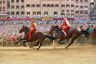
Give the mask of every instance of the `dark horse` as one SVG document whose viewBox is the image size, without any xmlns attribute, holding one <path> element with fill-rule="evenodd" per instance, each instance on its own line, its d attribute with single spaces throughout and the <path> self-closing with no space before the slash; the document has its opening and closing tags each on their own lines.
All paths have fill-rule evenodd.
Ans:
<svg viewBox="0 0 96 64">
<path fill-rule="evenodd" d="M 63 41 L 64 39 L 68 39 L 68 41 L 71 37 L 71 41 L 68 45 L 68 46 L 65 47 L 67 48 L 72 44 L 73 44 L 76 39 L 82 34 L 86 35 L 84 36 L 88 38 L 89 33 L 86 31 L 81 31 L 81 32 L 74 28 L 75 29 L 69 29 L 71 30 L 67 31 L 67 35 L 65 36 L 62 30 L 63 29 L 61 29 L 57 26 L 52 26 L 49 33 L 52 35 L 53 35 L 53 37 L 57 38 L 55 39 L 60 39 L 59 42 Z"/>
<path fill-rule="evenodd" d="M 28 40 L 28 33 L 30 29 L 26 26 L 24 26 L 20 29 L 19 33 L 20 33 L 24 32 L 25 36 L 24 34 L 24 38 L 20 39 L 15 43 L 17 43 L 23 40 L 24 45 L 26 42 L 35 42 L 34 41 L 38 44 L 35 44 L 40 46 L 36 49 L 40 50 L 39 49 L 42 45 L 42 44 L 44 41 L 46 37 L 52 39 L 54 37 L 50 37 L 46 35 L 45 35 L 41 32 L 36 32 L 32 34 L 32 39 L 30 40 Z M 30 44 L 30 48 L 33 46 L 32 43 Z"/>
</svg>

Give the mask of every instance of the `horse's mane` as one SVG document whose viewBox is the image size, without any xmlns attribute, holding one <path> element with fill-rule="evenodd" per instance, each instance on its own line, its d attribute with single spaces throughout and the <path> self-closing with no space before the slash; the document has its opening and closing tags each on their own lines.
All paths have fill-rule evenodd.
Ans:
<svg viewBox="0 0 96 64">
<path fill-rule="evenodd" d="M 27 29 L 29 31 L 30 30 L 29 27 L 25 26 L 22 26 L 26 28 L 24 29 Z"/>
</svg>

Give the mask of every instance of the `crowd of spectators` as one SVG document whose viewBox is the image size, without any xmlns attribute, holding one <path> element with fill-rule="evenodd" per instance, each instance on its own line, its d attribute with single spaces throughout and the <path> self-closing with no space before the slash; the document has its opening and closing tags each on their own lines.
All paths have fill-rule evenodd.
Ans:
<svg viewBox="0 0 96 64">
<path fill-rule="evenodd" d="M 31 20 L 25 20 L 27 21 L 23 20 L 21 21 L 0 21 L 0 37 L 3 38 L 1 37 L 6 38 L 15 38 L 15 39 L 19 36 L 23 36 L 24 34 L 25 33 L 20 34 L 19 32 L 20 28 L 24 25 L 29 27 L 31 23 Z M 59 25 L 63 23 L 63 21 L 61 20 L 56 20 L 52 21 L 48 20 L 44 21 L 46 20 L 42 21 L 38 20 L 36 21 L 37 25 L 37 31 L 44 32 L 48 32 L 49 31 L 51 26 L 54 25 Z M 80 21 L 82 22 L 74 21 L 70 21 L 71 24 L 79 24 L 88 23 L 89 21 L 88 22 Z M 93 24 L 95 22 L 96 23 L 94 20 Z M 92 23 L 91 21 L 90 23 Z"/>
</svg>

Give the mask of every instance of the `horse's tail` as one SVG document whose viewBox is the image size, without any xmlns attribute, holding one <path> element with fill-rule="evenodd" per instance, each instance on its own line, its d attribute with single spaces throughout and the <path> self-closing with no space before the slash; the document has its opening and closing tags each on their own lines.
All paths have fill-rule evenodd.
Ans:
<svg viewBox="0 0 96 64">
<path fill-rule="evenodd" d="M 45 35 L 45 37 L 51 39 L 51 40 L 55 40 L 57 38 L 47 35 Z"/>
<path fill-rule="evenodd" d="M 89 32 L 85 30 L 81 30 L 81 33 L 84 34 L 87 39 L 89 35 Z"/>
</svg>

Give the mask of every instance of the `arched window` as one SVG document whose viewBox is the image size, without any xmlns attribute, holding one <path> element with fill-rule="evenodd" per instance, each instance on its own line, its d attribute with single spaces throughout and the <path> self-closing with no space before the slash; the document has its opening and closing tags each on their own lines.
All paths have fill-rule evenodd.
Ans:
<svg viewBox="0 0 96 64">
<path fill-rule="evenodd" d="M 21 9 L 24 9 L 24 6 L 22 4 Z"/>
<path fill-rule="evenodd" d="M 50 7 L 50 4 L 47 4 L 47 7 Z"/>
<path fill-rule="evenodd" d="M 66 8 L 69 8 L 71 6 L 68 4 L 66 4 Z"/>
<path fill-rule="evenodd" d="M 54 4 L 49 5 L 52 7 L 54 7 Z"/>
<path fill-rule="evenodd" d="M 88 2 L 88 0 L 85 0 L 85 2 Z"/>
<path fill-rule="evenodd" d="M 59 7 L 59 5 L 57 4 L 55 4 L 55 7 Z"/>
<path fill-rule="evenodd" d="M 46 7 L 46 4 L 43 4 L 43 7 Z"/>
<path fill-rule="evenodd" d="M 74 4 L 72 4 L 71 7 L 74 7 Z"/>
<path fill-rule="evenodd" d="M 30 5 L 33 7 L 35 7 L 35 4 Z"/>
<path fill-rule="evenodd" d="M 83 11 L 80 11 L 80 14 L 83 14 Z"/>
<path fill-rule="evenodd" d="M 19 9 L 19 6 L 16 6 L 16 9 Z"/>
<path fill-rule="evenodd" d="M 40 7 L 40 4 L 37 4 L 36 7 Z"/>
<path fill-rule="evenodd" d="M 16 12 L 16 15 L 19 15 L 19 12 Z"/>
<path fill-rule="evenodd" d="M 79 14 L 79 11 L 76 11 L 76 14 Z"/>
<path fill-rule="evenodd" d="M 14 2 L 14 0 L 11 0 L 11 2 Z"/>
<path fill-rule="evenodd" d="M 63 5 L 62 3 L 61 7 L 65 7 L 64 3 Z"/>
<path fill-rule="evenodd" d="M 30 12 L 27 12 L 27 15 L 30 15 Z"/>
<path fill-rule="evenodd" d="M 21 2 L 24 2 L 24 0 L 21 0 Z"/>
<path fill-rule="evenodd" d="M 58 14 L 56 10 L 54 13 L 54 15 L 57 15 Z"/>
<path fill-rule="evenodd" d="M 13 15 L 16 13 L 12 12 L 10 13 Z"/>
<path fill-rule="evenodd" d="M 30 4 L 26 4 L 26 7 L 30 7 Z"/>
<path fill-rule="evenodd" d="M 88 11 L 86 9 L 85 14 L 88 14 Z"/>
<path fill-rule="evenodd" d="M 80 2 L 83 2 L 83 0 L 80 0 Z"/>
<path fill-rule="evenodd" d="M 19 2 L 19 0 L 16 0 L 16 2 Z"/>
<path fill-rule="evenodd" d="M 44 15 L 47 16 L 48 14 L 47 10 L 46 12 L 45 10 Z"/>
<path fill-rule="evenodd" d="M 21 15 L 24 15 L 24 12 L 22 10 Z"/>
</svg>

